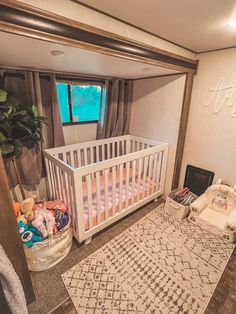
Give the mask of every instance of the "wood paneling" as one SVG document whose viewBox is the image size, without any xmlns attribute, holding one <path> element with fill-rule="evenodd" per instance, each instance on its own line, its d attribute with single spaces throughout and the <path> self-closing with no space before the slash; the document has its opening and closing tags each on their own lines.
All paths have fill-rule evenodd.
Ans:
<svg viewBox="0 0 236 314">
<path fill-rule="evenodd" d="M 178 137 L 177 147 L 176 152 L 175 162 L 173 176 L 172 186 L 172 190 L 178 187 L 182 162 L 183 155 L 186 136 L 187 128 L 189 113 L 191 98 L 192 90 L 194 75 L 190 73 L 187 73 L 186 76 L 185 88 L 184 92 L 182 108 L 180 122 Z"/>
<path fill-rule="evenodd" d="M 24 290 L 26 295 L 27 303 L 33 302 L 35 298 L 34 294 L 31 280 L 23 248 L 22 242 L 20 237 L 13 207 L 13 205 L 7 178 L 2 157 L 0 152 L 0 242 L 4 249 L 13 266 L 21 281 Z"/>
</svg>

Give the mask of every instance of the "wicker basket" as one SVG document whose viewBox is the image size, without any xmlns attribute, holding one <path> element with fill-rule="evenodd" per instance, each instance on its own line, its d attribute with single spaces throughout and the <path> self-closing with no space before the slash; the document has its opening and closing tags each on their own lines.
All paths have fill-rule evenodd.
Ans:
<svg viewBox="0 0 236 314">
<path fill-rule="evenodd" d="M 41 242 L 35 243 L 33 247 L 29 248 L 25 246 L 24 247 L 26 257 L 29 270 L 32 271 L 41 271 L 49 269 L 59 263 L 69 252 L 71 248 L 72 242 L 72 229 L 69 224 L 65 228 L 48 239 Z"/>
<path fill-rule="evenodd" d="M 165 205 L 165 210 L 166 210 L 171 214 L 175 216 L 178 220 L 182 220 L 189 215 L 190 210 L 190 206 L 185 206 L 173 200 L 175 193 L 180 189 L 176 189 L 172 191 L 171 191 L 167 197 Z M 197 197 L 197 196 L 191 192 L 188 193 L 194 196 L 194 201 Z"/>
</svg>

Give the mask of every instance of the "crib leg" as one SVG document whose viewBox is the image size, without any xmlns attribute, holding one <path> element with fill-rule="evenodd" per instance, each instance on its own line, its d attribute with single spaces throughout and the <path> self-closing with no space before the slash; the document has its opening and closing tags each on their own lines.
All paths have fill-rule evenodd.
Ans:
<svg viewBox="0 0 236 314">
<path fill-rule="evenodd" d="M 88 238 L 84 241 L 85 245 L 87 245 L 91 242 L 92 238 L 92 236 Z"/>
</svg>

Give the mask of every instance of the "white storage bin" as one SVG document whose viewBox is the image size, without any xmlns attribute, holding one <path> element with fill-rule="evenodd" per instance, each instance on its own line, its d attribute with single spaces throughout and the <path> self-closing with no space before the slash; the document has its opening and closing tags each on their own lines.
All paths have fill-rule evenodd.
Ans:
<svg viewBox="0 0 236 314">
<path fill-rule="evenodd" d="M 69 252 L 71 248 L 72 242 L 72 229 L 69 225 L 48 239 L 41 242 L 36 243 L 30 248 L 24 246 L 24 249 L 27 261 L 28 267 L 30 271 L 42 271 L 50 268 L 54 266 L 62 260 Z"/>
<path fill-rule="evenodd" d="M 180 189 L 176 189 L 172 191 L 171 191 L 167 197 L 165 205 L 165 210 L 166 210 L 171 214 L 177 218 L 178 220 L 182 220 L 189 215 L 190 210 L 190 206 L 185 206 L 173 200 L 175 193 Z M 197 199 L 197 196 L 191 192 L 188 193 L 194 196 L 194 200 Z"/>
</svg>

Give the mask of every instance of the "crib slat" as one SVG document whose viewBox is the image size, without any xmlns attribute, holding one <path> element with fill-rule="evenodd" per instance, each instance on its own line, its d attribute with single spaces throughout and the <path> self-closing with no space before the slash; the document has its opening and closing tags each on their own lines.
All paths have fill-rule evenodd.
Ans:
<svg viewBox="0 0 236 314">
<path fill-rule="evenodd" d="M 142 185 L 143 189 L 142 194 L 142 198 L 146 197 L 145 196 L 146 179 L 147 169 L 147 161 L 148 157 L 146 155 L 144 158 L 144 165 L 143 176 L 143 180 Z"/>
<path fill-rule="evenodd" d="M 127 153 L 127 142 L 128 142 L 125 138 L 124 143 L 124 152 L 123 152 L 125 156 Z"/>
<path fill-rule="evenodd" d="M 81 167 L 82 165 L 81 154 L 81 150 L 79 149 L 77 149 L 77 153 L 78 163 L 78 167 Z"/>
<path fill-rule="evenodd" d="M 156 191 L 158 190 L 160 186 L 159 187 L 160 183 L 161 167 L 161 152 L 160 152 L 158 153 L 157 154 L 157 166 L 155 176 L 154 181 L 156 184 Z"/>
<path fill-rule="evenodd" d="M 65 186 L 64 175 L 64 171 L 60 169 L 60 179 L 62 191 L 62 198 L 63 196 L 62 200 L 66 200 Z"/>
<path fill-rule="evenodd" d="M 46 157 L 45 160 L 45 162 L 47 175 L 49 190 L 49 197 L 52 198 L 52 193 L 53 195 L 52 188 L 52 180 L 49 168 L 49 161 Z"/>
<path fill-rule="evenodd" d="M 106 160 L 105 159 L 105 144 L 103 144 L 102 146 L 101 144 L 102 154 L 102 161 Z"/>
<path fill-rule="evenodd" d="M 152 173 L 152 185 L 151 194 L 153 194 L 156 189 L 156 181 L 155 183 L 157 169 L 158 155 L 156 152 L 154 155 L 154 163 Z"/>
<path fill-rule="evenodd" d="M 120 156 L 120 141 L 118 141 L 117 144 L 117 157 Z"/>
<path fill-rule="evenodd" d="M 59 170 L 58 166 L 55 165 L 56 171 L 56 181 L 57 191 L 58 197 L 59 199 L 63 199 L 61 186 L 60 183 L 60 172 L 59 174 L 60 168 Z"/>
<path fill-rule="evenodd" d="M 72 165 L 73 168 L 76 168 L 75 160 L 74 151 L 71 151 Z"/>
<path fill-rule="evenodd" d="M 108 177 L 109 169 L 105 169 L 104 174 L 104 185 L 105 201 L 105 219 L 108 219 L 110 215 L 109 214 L 109 186 Z"/>
<path fill-rule="evenodd" d="M 84 159 L 85 165 L 88 165 L 88 150 L 86 147 L 84 150 Z"/>
<path fill-rule="evenodd" d="M 134 203 L 135 189 L 135 182 L 136 166 L 136 160 L 133 160 L 132 163 L 132 204 Z"/>
<path fill-rule="evenodd" d="M 123 193 L 123 164 L 120 164 L 119 169 L 119 211 L 123 210 L 122 209 L 122 205 Z"/>
<path fill-rule="evenodd" d="M 96 145 L 96 162 L 99 162 L 100 161 L 99 154 L 99 147 L 100 146 Z"/>
<path fill-rule="evenodd" d="M 149 156 L 149 160 L 148 171 L 147 188 L 146 195 L 149 196 L 150 192 L 150 185 L 152 170 L 153 158 L 153 154 Z"/>
<path fill-rule="evenodd" d="M 59 199 L 60 198 L 58 188 L 58 183 L 57 179 L 56 166 L 55 164 L 52 164 L 53 170 L 53 178 L 55 189 L 55 198 Z"/>
<path fill-rule="evenodd" d="M 107 146 L 107 159 L 110 159 L 110 154 L 111 150 L 110 152 L 111 146 L 110 148 L 110 143 L 108 143 Z"/>
<path fill-rule="evenodd" d="M 141 177 L 142 169 L 143 159 L 141 158 L 139 158 L 138 163 L 138 186 L 137 201 L 141 200 L 140 199 L 140 195 L 141 185 Z"/>
<path fill-rule="evenodd" d="M 125 202 L 125 206 L 128 207 L 129 203 L 128 205 L 129 201 L 129 183 L 130 185 L 129 178 L 130 166 L 130 162 L 127 162 L 126 165 L 126 195 Z"/>
<path fill-rule="evenodd" d="M 87 150 L 87 165 L 90 165 L 91 163 L 91 147 L 88 147 Z"/>
<path fill-rule="evenodd" d="M 63 158 L 63 160 L 66 164 L 67 163 L 66 152 L 63 152 L 62 154 Z"/>
<path fill-rule="evenodd" d="M 134 152 L 133 143 L 135 142 L 132 140 L 130 140 L 130 151 L 131 153 Z"/>
<path fill-rule="evenodd" d="M 93 164 L 94 162 L 94 149 L 93 145 L 90 149 L 90 164 Z M 96 178 L 95 177 L 95 173 L 92 174 L 92 179 Z"/>
<path fill-rule="evenodd" d="M 123 139 L 121 142 L 121 155 L 125 155 L 125 144 Z"/>
<path fill-rule="evenodd" d="M 67 188 L 66 183 L 65 173 L 66 174 L 63 170 L 62 172 L 62 177 L 63 193 L 63 199 L 66 204 L 67 204 L 68 200 Z"/>
<path fill-rule="evenodd" d="M 70 201 L 69 192 L 68 176 L 66 172 L 64 172 L 63 181 L 64 179 L 65 196 L 66 194 L 65 202 L 69 208 Z"/>
<path fill-rule="evenodd" d="M 115 150 L 115 142 L 112 142 L 112 158 L 115 158 L 116 157 Z"/>
<path fill-rule="evenodd" d="M 52 175 L 52 180 L 54 188 L 54 196 L 52 197 L 56 198 L 59 198 L 57 185 L 56 174 L 56 169 L 55 164 L 51 163 Z"/>
<path fill-rule="evenodd" d="M 163 161 L 164 157 L 164 151 L 160 151 L 158 155 L 159 159 L 159 164 L 157 178 L 158 188 L 160 188 L 163 183 L 164 179 L 163 175 L 165 171 L 164 170 L 166 166 L 164 163 L 166 163 L 166 159 L 165 162 Z"/>
<path fill-rule="evenodd" d="M 96 175 L 96 188 L 97 204 L 97 219 L 99 225 L 101 221 L 101 197 L 100 192 L 101 194 L 100 181 L 100 172 L 98 172 L 100 171 L 96 172 L 95 177 Z"/>
<path fill-rule="evenodd" d="M 95 163 L 94 162 L 94 147 L 91 147 L 90 154 L 91 160 L 91 164 Z"/>
<path fill-rule="evenodd" d="M 114 216 L 116 211 L 116 167 L 114 167 L 116 166 L 112 167 L 112 216 Z"/>
<path fill-rule="evenodd" d="M 92 200 L 92 194 L 91 179 L 91 175 L 89 174 L 90 175 L 86 175 L 87 194 L 88 202 L 88 212 L 89 218 L 88 216 L 89 220 L 88 218 L 89 224 L 89 229 L 93 227 L 93 217 Z"/>
<path fill-rule="evenodd" d="M 69 204 L 67 204 L 69 207 L 71 211 L 72 225 L 73 227 L 76 226 L 75 220 L 76 216 L 75 211 L 75 202 L 73 193 L 72 184 L 72 179 L 70 175 L 67 175 L 68 186 L 69 192 L 69 200 L 70 198 Z"/>
</svg>

